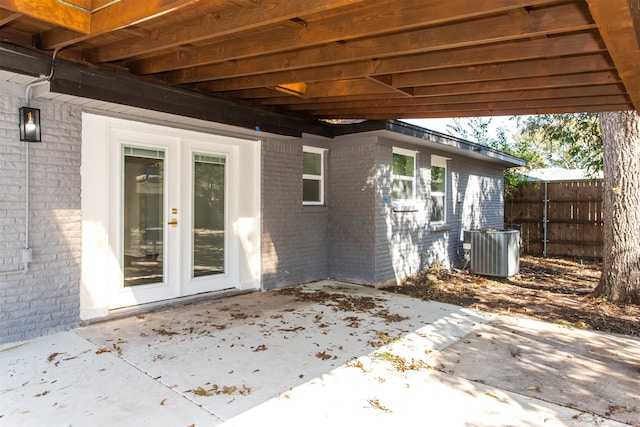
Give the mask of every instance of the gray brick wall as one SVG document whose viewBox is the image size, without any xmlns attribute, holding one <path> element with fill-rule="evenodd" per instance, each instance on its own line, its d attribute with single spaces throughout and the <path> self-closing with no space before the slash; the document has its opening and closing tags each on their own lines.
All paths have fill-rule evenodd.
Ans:
<svg viewBox="0 0 640 427">
<path fill-rule="evenodd" d="M 279 141 L 275 140 L 265 140 L 262 144 L 262 281 L 264 289 L 269 289 L 326 278 L 328 277 L 327 258 L 329 241 L 328 234 L 328 206 L 302 206 L 302 140 Z"/>
<path fill-rule="evenodd" d="M 385 139 L 380 139 L 375 147 L 375 164 L 378 172 L 377 187 L 374 200 L 375 222 L 375 249 L 373 283 L 394 279 L 399 279 L 438 262 L 450 267 L 462 264 L 461 230 L 482 227 L 502 228 L 503 224 L 503 174 L 502 169 L 478 162 L 473 162 L 461 157 Z M 392 150 L 394 146 L 417 151 L 416 170 L 416 203 L 409 209 L 399 209 L 393 205 L 390 186 Z M 432 154 L 451 159 L 447 163 L 447 186 L 446 225 L 434 227 L 429 223 L 431 161 Z"/>
<path fill-rule="evenodd" d="M 502 169 L 478 162 L 474 162 L 461 158 L 457 158 L 451 164 L 451 199 L 460 197 L 460 203 L 453 204 L 449 207 L 450 217 L 456 225 L 451 234 L 449 252 L 451 258 L 455 259 L 462 254 L 462 230 L 482 228 L 496 228 L 500 229 L 504 227 L 504 210 L 503 191 L 504 181 Z"/>
<path fill-rule="evenodd" d="M 329 226 L 330 234 L 329 271 L 332 278 L 359 283 L 375 283 L 376 222 L 375 201 L 379 191 L 377 185 L 380 172 L 375 166 L 377 147 L 373 138 L 345 142 L 342 138 L 332 142 L 330 154 L 329 175 L 331 179 L 330 189 L 331 205 Z"/>
<path fill-rule="evenodd" d="M 30 143 L 30 195 L 29 240 L 34 255 L 28 273 L 12 274 L 0 274 L 0 342 L 13 342 L 76 327 L 79 322 L 79 292 L 81 239 L 80 180 L 81 115 L 78 107 L 32 100 L 31 107 L 41 108 L 42 137 L 43 143 Z M 25 239 L 24 197 L 25 185 L 25 143 L 19 142 L 18 121 L 18 108 L 25 105 L 24 98 L 3 94 L 0 101 L 0 214 L 0 270 L 12 269 L 20 259 L 19 254 Z"/>
<path fill-rule="evenodd" d="M 420 269 L 423 263 L 424 253 L 429 251 L 435 237 L 429 231 L 428 209 L 430 173 L 430 154 L 424 154 L 424 148 L 409 146 L 384 140 L 378 147 L 379 158 L 378 164 L 381 169 L 382 177 L 380 181 L 385 187 L 381 198 L 379 197 L 376 203 L 378 230 L 376 234 L 377 249 L 376 256 L 376 282 L 403 277 Z M 393 146 L 419 151 L 416 160 L 416 201 L 410 208 L 401 208 L 393 203 L 390 184 L 391 180 L 391 163 Z"/>
</svg>

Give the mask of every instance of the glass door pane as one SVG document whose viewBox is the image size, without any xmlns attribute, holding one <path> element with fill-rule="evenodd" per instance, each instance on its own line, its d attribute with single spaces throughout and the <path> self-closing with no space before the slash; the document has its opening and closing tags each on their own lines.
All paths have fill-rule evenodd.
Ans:
<svg viewBox="0 0 640 427">
<path fill-rule="evenodd" d="M 193 215 L 192 272 L 191 277 L 199 277 L 225 273 L 225 166 L 226 160 L 225 156 L 193 154 L 193 204 L 192 209 Z"/>
<path fill-rule="evenodd" d="M 124 287 L 136 286 L 154 283 L 162 283 L 164 279 L 163 233 L 164 187 L 164 151 L 143 149 L 130 147 L 123 147 L 124 176 L 123 181 L 123 198 Z"/>
</svg>

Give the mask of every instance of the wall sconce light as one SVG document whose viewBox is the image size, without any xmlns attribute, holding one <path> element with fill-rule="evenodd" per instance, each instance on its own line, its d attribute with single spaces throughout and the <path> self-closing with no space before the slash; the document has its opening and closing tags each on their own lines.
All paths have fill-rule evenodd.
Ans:
<svg viewBox="0 0 640 427">
<path fill-rule="evenodd" d="M 19 112 L 20 141 L 31 142 L 41 142 L 40 110 L 35 108 L 25 107 L 20 107 Z"/>
</svg>

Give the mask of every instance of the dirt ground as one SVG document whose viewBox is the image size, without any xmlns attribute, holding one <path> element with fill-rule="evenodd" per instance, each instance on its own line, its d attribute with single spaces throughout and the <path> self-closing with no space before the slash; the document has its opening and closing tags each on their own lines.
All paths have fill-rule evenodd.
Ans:
<svg viewBox="0 0 640 427">
<path fill-rule="evenodd" d="M 591 295 L 598 283 L 601 271 L 601 263 L 591 260 L 585 260 L 550 258 L 541 258 L 524 255 L 520 260 L 520 273 L 509 278 L 498 278 L 477 276 L 462 270 L 449 270 L 432 268 L 418 273 L 408 278 L 399 286 L 384 287 L 386 291 L 400 293 L 427 300 L 437 301 L 511 316 L 531 318 L 575 328 L 589 329 L 635 336 L 640 336 L 640 305 L 617 305 Z"/>
</svg>

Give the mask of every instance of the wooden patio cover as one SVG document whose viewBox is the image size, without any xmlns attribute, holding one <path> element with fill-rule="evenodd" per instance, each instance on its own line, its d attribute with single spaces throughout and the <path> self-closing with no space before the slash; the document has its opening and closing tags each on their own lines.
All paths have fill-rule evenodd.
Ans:
<svg viewBox="0 0 640 427">
<path fill-rule="evenodd" d="M 385 119 L 450 117 L 628 110 L 640 108 L 640 12 L 637 0 L 191 0 L 0 0 L 0 41 L 94 67 L 234 101 L 244 105 L 303 117 L 325 119 Z"/>
</svg>

